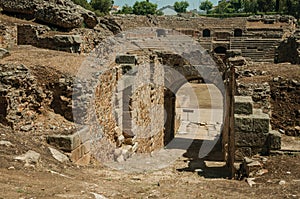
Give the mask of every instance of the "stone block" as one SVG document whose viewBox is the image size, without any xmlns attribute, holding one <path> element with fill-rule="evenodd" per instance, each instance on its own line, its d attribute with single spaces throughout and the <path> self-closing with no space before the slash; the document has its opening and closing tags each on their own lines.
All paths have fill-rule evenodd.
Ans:
<svg viewBox="0 0 300 199">
<path fill-rule="evenodd" d="M 240 114 L 251 115 L 253 112 L 253 101 L 251 96 L 235 96 L 234 99 L 234 110 L 235 114 Z"/>
<path fill-rule="evenodd" d="M 268 146 L 270 150 L 277 150 L 281 149 L 281 134 L 277 131 L 273 131 L 275 130 L 271 131 L 270 132 L 268 135 Z"/>
<path fill-rule="evenodd" d="M 86 154 L 74 163 L 81 166 L 89 165 L 88 164 L 90 163 L 91 159 L 91 154 L 89 153 L 87 154 Z"/>
<path fill-rule="evenodd" d="M 237 147 L 256 147 L 263 148 L 267 143 L 268 138 L 268 134 L 260 133 L 261 134 L 248 132 L 247 133 L 243 132 L 235 132 L 235 143 Z"/>
<path fill-rule="evenodd" d="M 253 131 L 257 133 L 268 133 L 270 128 L 270 119 L 268 114 L 260 113 L 254 113 L 253 118 Z"/>
<path fill-rule="evenodd" d="M 76 162 L 84 156 L 84 155 L 89 153 L 90 152 L 90 148 L 91 148 L 90 142 L 86 142 L 75 149 L 68 154 L 70 159 L 72 162 Z"/>
<path fill-rule="evenodd" d="M 133 55 L 119 55 L 115 58 L 117 59 L 115 60 L 117 64 L 131 64 L 135 65 L 136 61 L 136 57 Z"/>
<path fill-rule="evenodd" d="M 91 150 L 91 141 L 88 141 L 84 143 L 83 142 L 82 147 L 83 153 L 86 154 L 90 152 Z"/>
<path fill-rule="evenodd" d="M 77 132 L 78 136 L 80 137 L 81 143 L 87 142 L 87 141 L 91 139 L 90 128 L 89 126 L 86 126 L 84 127 L 78 131 Z"/>
<path fill-rule="evenodd" d="M 245 115 L 241 115 L 235 114 L 234 117 L 234 123 L 235 131 L 240 132 L 252 132 L 253 130 L 253 120 L 252 116 Z"/>
<path fill-rule="evenodd" d="M 81 144 L 81 140 L 78 134 L 74 133 L 76 134 L 68 135 L 58 135 L 48 136 L 47 139 L 47 143 L 57 148 L 65 151 L 70 152 L 76 148 Z"/>
</svg>

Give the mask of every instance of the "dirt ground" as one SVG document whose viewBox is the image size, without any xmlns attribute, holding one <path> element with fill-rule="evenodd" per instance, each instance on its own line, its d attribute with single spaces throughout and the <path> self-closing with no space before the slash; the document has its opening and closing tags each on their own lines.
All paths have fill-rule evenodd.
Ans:
<svg viewBox="0 0 300 199">
<path fill-rule="evenodd" d="M 52 132 L 39 131 L 35 133 L 15 132 L 5 127 L 0 125 L 0 141 L 10 141 L 11 145 L 0 145 L 0 198 L 21 198 L 25 199 L 36 198 L 117 198 L 217 198 L 300 198 L 300 155 L 282 155 L 266 157 L 267 161 L 263 167 L 269 172 L 254 179 L 255 184 L 251 188 L 245 180 L 231 180 L 224 178 L 227 170 L 220 166 L 204 167 L 202 161 L 194 159 L 191 168 L 191 158 L 187 156 L 181 157 L 168 167 L 157 171 L 141 173 L 129 173 L 122 171 L 117 171 L 93 161 L 92 165 L 83 167 L 68 163 L 60 163 L 52 157 L 44 136 Z M 12 49 L 11 56 L 1 60 L 1 63 L 12 63 L 23 64 L 38 72 L 34 74 L 42 81 L 48 81 L 51 77 L 56 78 L 58 72 L 74 75 L 86 56 L 46 50 L 25 46 Z M 288 78 L 299 79 L 300 73 L 299 66 L 269 64 L 271 65 L 253 65 L 251 69 L 263 70 L 268 72 L 266 76 L 257 78 L 253 77 L 244 79 L 252 82 L 264 80 L 268 81 L 273 77 L 282 76 Z M 41 154 L 39 162 L 33 166 L 25 167 L 24 162 L 13 159 L 16 157 L 27 152 L 29 150 L 33 150 Z M 44 123 L 67 123 L 62 117 L 50 112 L 38 119 Z M 284 144 L 298 146 L 299 138 L 295 137 L 287 137 Z M 49 79 L 44 78 L 48 73 Z"/>
<path fill-rule="evenodd" d="M 242 181 L 225 179 L 226 169 L 216 166 L 203 168 L 199 160 L 195 161 L 191 170 L 190 157 L 182 157 L 178 159 L 170 166 L 161 170 L 142 173 L 129 173 L 122 171 L 118 171 L 101 165 L 95 162 L 92 165 L 83 167 L 74 165 L 70 163 L 59 163 L 52 157 L 48 149 L 48 145 L 41 135 L 30 135 L 23 133 L 13 132 L 6 128 L 2 127 L 0 131 L 0 140 L 6 140 L 11 141 L 12 146 L 8 146 L 0 145 L 0 198 L 96 198 L 93 193 L 99 194 L 108 198 L 258 198 L 300 198 L 299 185 L 300 187 L 300 155 L 284 155 L 268 157 L 264 168 L 268 170 L 268 173 L 258 177 L 254 180 L 257 184 L 251 187 L 243 180 Z M 15 155 L 16 156 L 24 153 L 29 150 L 34 150 L 41 154 L 40 161 L 33 167 L 25 167 L 23 162 L 14 160 Z"/>
</svg>

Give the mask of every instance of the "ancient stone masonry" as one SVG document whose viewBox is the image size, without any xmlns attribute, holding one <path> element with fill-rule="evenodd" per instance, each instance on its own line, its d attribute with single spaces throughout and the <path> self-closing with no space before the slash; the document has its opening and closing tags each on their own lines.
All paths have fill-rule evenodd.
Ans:
<svg viewBox="0 0 300 199">
<path fill-rule="evenodd" d="M 19 30 L 18 44 L 31 43 L 22 41 L 33 38 L 31 44 L 43 48 L 48 48 L 58 50 L 64 50 L 70 52 L 79 52 L 88 53 L 92 51 L 105 37 L 125 31 L 141 27 L 158 27 L 175 30 L 179 32 L 190 36 L 199 42 L 201 46 L 209 51 L 219 54 L 225 54 L 228 49 L 240 50 L 242 56 L 249 60 L 256 61 L 275 62 L 289 61 L 293 63 L 297 63 L 299 58 L 297 39 L 297 33 L 295 25 L 296 23 L 294 17 L 284 16 L 257 16 L 246 18 L 241 17 L 235 18 L 227 18 L 223 19 L 204 17 L 186 17 L 152 16 L 119 15 L 96 18 L 91 13 L 77 6 L 75 6 L 67 0 L 61 1 L 33 1 L 21 0 L 25 3 L 21 6 L 11 1 L 0 1 L 0 4 L 6 12 L 19 13 L 30 15 L 36 14 L 37 19 L 68 29 L 69 33 L 49 31 L 36 33 L 28 30 L 24 34 L 25 28 Z M 62 14 L 62 19 L 48 18 L 54 10 Z M 286 61 L 285 51 L 288 47 L 293 56 Z M 30 10 L 30 8 L 35 7 L 39 8 L 42 5 L 40 12 Z M 82 27 L 88 27 L 94 29 L 86 29 Z M 75 12 L 69 12 L 74 8 Z M 282 43 L 285 38 L 287 40 Z"/>
<path fill-rule="evenodd" d="M 261 83 L 247 83 L 238 79 L 237 80 L 237 95 L 246 96 L 252 96 L 253 102 L 254 102 L 253 107 L 256 109 L 262 109 L 263 113 L 268 114 L 272 118 L 271 123 L 273 128 L 280 131 L 283 134 L 294 136 L 299 136 L 300 132 L 299 129 L 300 121 L 299 90 L 299 80 L 296 78 L 286 78 L 279 76 L 265 82 Z M 267 75 L 267 71 L 243 69 L 243 67 L 238 67 L 237 76 L 245 78 L 261 76 L 262 78 Z"/>
<path fill-rule="evenodd" d="M 241 50 L 243 56 L 254 61 L 259 61 L 274 62 L 275 51 L 283 39 L 291 35 L 295 29 L 296 22 L 294 18 L 289 16 L 257 16 L 246 18 L 235 18 L 221 19 L 201 17 L 188 18 L 182 17 L 177 17 L 163 16 L 155 17 L 155 23 L 146 16 L 140 16 L 128 15 L 126 16 L 111 16 L 111 21 L 115 21 L 122 30 L 128 30 L 140 27 L 156 26 L 169 29 L 173 29 L 197 39 L 204 48 L 210 51 L 214 51 L 217 53 L 225 54 L 226 50 L 231 49 L 237 49 Z"/>
<path fill-rule="evenodd" d="M 99 26 L 95 27 L 95 29 L 77 28 L 72 30 L 71 32 L 65 33 L 53 31 L 47 26 L 41 25 L 23 24 L 17 26 L 17 38 L 16 40 L 18 45 L 30 45 L 42 48 L 63 51 L 74 53 L 89 53 L 105 38 L 112 35 L 109 29 L 105 29 Z"/>
<path fill-rule="evenodd" d="M 53 82 L 48 85 L 47 84 L 47 89 L 51 91 L 52 93 L 53 98 L 50 105 L 50 109 L 51 107 L 55 113 L 59 114 L 69 121 L 74 121 L 73 116 L 72 103 L 73 85 L 73 78 L 69 77 L 60 77 L 57 82 Z M 74 102 L 78 102 L 78 99 L 74 97 Z"/>
<path fill-rule="evenodd" d="M 267 154 L 271 150 L 276 150 L 281 148 L 281 136 L 279 132 L 270 130 L 270 117 L 266 114 L 262 113 L 262 111 L 258 109 L 253 109 L 253 102 L 251 96 L 235 96 L 235 110 L 234 123 L 235 133 L 236 155 L 236 159 L 239 160 L 246 156 L 250 157 L 258 153 L 262 153 Z"/>
<path fill-rule="evenodd" d="M 0 95 L 1 106 L 0 121 L 2 123 L 11 126 L 15 130 L 30 131 L 33 127 L 32 123 L 36 116 L 40 112 L 42 108 L 49 105 L 52 98 L 51 94 L 47 91 L 43 91 L 37 84 L 35 77 L 31 75 L 29 70 L 23 65 L 18 66 L 10 65 L 0 65 Z"/>
<path fill-rule="evenodd" d="M 49 49 L 65 51 L 69 52 L 73 52 L 75 53 L 80 51 L 80 46 L 82 42 L 81 37 L 78 35 L 56 35 L 52 36 L 45 34 L 50 30 L 49 28 L 45 26 L 23 25 L 19 25 L 18 28 L 18 45 L 32 45 L 38 47 Z"/>
<path fill-rule="evenodd" d="M 71 161 L 79 165 L 86 165 L 90 163 L 91 155 L 91 143 L 90 136 L 89 132 L 90 130 L 87 126 L 80 129 L 75 133 L 71 135 L 60 135 L 48 136 L 47 139 L 47 143 L 65 152 L 68 156 Z"/>
<path fill-rule="evenodd" d="M 271 91 L 270 86 L 268 82 L 262 83 L 264 84 L 250 83 L 244 83 L 238 82 L 237 85 L 237 95 L 246 96 L 252 96 L 253 102 L 254 102 L 253 107 L 256 109 L 262 109 L 263 113 L 265 113 L 271 116 L 271 110 L 270 97 Z M 248 71 L 244 71 L 245 74 Z"/>
<path fill-rule="evenodd" d="M 0 0 L 0 6 L 5 12 L 15 14 L 21 14 L 24 16 L 52 25 L 66 29 L 69 29 L 81 27 L 85 25 L 89 28 L 94 28 L 98 23 L 97 17 L 94 13 L 83 8 L 75 4 L 70 0 L 17 0 L 19 1 L 11 0 Z"/>
<path fill-rule="evenodd" d="M 103 40 L 108 37 L 113 35 L 113 33 L 105 26 L 106 27 L 102 27 L 102 23 L 101 25 L 97 25 L 94 29 L 78 28 L 74 29 L 70 32 L 70 34 L 79 36 L 79 34 L 81 38 L 80 49 L 79 48 L 80 53 L 89 53 L 93 51 L 101 42 Z"/>
<path fill-rule="evenodd" d="M 298 29 L 297 29 L 294 34 L 287 38 L 281 43 L 276 51 L 275 61 L 276 63 L 289 62 L 293 64 L 299 64 L 300 62 L 300 30 Z"/>
</svg>

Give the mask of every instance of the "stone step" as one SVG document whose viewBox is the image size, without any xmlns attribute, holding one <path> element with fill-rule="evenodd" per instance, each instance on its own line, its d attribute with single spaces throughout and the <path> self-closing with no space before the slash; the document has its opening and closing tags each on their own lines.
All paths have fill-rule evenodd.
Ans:
<svg viewBox="0 0 300 199">
<path fill-rule="evenodd" d="M 251 96 L 235 96 L 234 98 L 234 102 L 235 114 L 242 114 L 249 115 L 253 114 L 253 101 Z"/>
</svg>

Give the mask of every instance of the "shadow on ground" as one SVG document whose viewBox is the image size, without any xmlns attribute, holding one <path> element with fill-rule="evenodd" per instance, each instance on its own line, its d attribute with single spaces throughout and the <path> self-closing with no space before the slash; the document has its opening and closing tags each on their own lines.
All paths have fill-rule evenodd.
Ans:
<svg viewBox="0 0 300 199">
<path fill-rule="evenodd" d="M 230 175 L 230 171 L 228 167 L 226 165 L 224 161 L 222 149 L 220 140 L 218 141 L 210 153 L 205 157 L 201 159 L 199 157 L 199 152 L 204 140 L 195 139 L 190 146 L 187 151 L 183 156 L 187 158 L 188 158 L 188 167 L 184 168 L 176 169 L 180 172 L 195 172 L 199 173 L 197 174 L 206 178 L 228 178 Z M 210 141 L 213 142 L 215 141 Z"/>
</svg>

